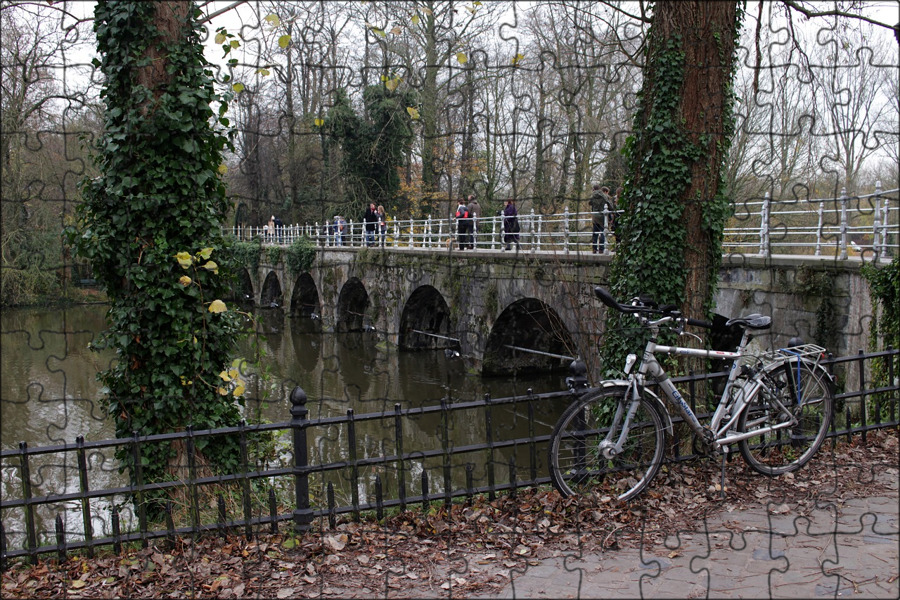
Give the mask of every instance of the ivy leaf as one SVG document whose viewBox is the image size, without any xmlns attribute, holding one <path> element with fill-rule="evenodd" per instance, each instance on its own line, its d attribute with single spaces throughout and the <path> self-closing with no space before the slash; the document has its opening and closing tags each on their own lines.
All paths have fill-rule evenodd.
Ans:
<svg viewBox="0 0 900 600">
<path fill-rule="evenodd" d="M 390 92 L 396 90 L 402 80 L 398 77 L 390 79 L 385 82 L 385 86 Z"/>
<path fill-rule="evenodd" d="M 243 395 L 245 391 L 245 385 L 242 381 L 235 386 L 233 393 L 234 397 L 239 397 Z"/>
<path fill-rule="evenodd" d="M 222 31 L 218 32 L 215 38 L 215 43 L 217 44 L 221 44 L 227 39 L 227 35 L 223 29 Z"/>
<path fill-rule="evenodd" d="M 214 249 L 210 247 L 206 247 L 201 250 L 198 254 L 203 260 L 208 260 L 212 253 Z"/>
<path fill-rule="evenodd" d="M 227 308 L 224 302 L 218 299 L 212 301 L 209 306 L 208 311 L 212 313 L 221 313 L 227 311 Z"/>
<path fill-rule="evenodd" d="M 234 92 L 238 93 L 242 92 L 245 88 L 244 84 L 237 82 L 239 83 L 235 83 L 232 87 Z"/>
<path fill-rule="evenodd" d="M 218 273 L 218 264 L 213 261 L 209 261 L 202 265 L 202 268 L 212 272 L 217 275 Z"/>
<path fill-rule="evenodd" d="M 414 107 L 407 107 L 407 111 L 410 116 L 413 120 L 418 120 L 420 117 L 419 111 Z"/>
<path fill-rule="evenodd" d="M 179 279 L 179 283 L 183 286 L 187 286 L 191 284 L 192 283 L 192 279 L 185 275 Z"/>
<path fill-rule="evenodd" d="M 316 118 L 314 121 L 315 126 L 320 127 L 323 125 L 324 125 L 324 120 L 321 118 Z"/>
<path fill-rule="evenodd" d="M 261 76 L 266 76 L 270 75 L 270 71 L 265 68 L 261 68 L 256 71 L 257 74 L 263 75 Z"/>
<path fill-rule="evenodd" d="M 419 16 L 414 14 L 411 18 L 412 23 L 416 25 L 418 25 L 420 21 L 420 20 Z"/>
<path fill-rule="evenodd" d="M 458 52 L 456 56 L 457 60 L 460 64 L 464 64 L 468 61 L 466 54 L 463 52 Z"/>
<path fill-rule="evenodd" d="M 193 261 L 193 257 L 187 252 L 180 252 L 175 255 L 175 257 L 180 265 L 181 266 L 186 269 L 191 265 Z"/>
<path fill-rule="evenodd" d="M 280 24 L 280 18 L 275 14 L 270 14 L 266 16 L 265 15 L 264 20 L 267 21 L 273 27 L 278 27 Z"/>
<path fill-rule="evenodd" d="M 220 164 L 217 170 L 219 174 L 223 175 L 227 174 L 228 170 L 228 166 L 223 163 L 221 164 Z"/>
<path fill-rule="evenodd" d="M 222 387 L 218 387 L 218 389 L 217 390 L 220 395 L 224 396 L 228 394 L 228 390 L 226 388 Z"/>
<path fill-rule="evenodd" d="M 237 40 L 232 40 L 230 43 L 231 48 L 234 49 L 238 48 L 240 46 L 240 42 Z"/>
<path fill-rule="evenodd" d="M 232 378 L 228 372 L 223 370 L 223 371 L 219 373 L 219 377 L 224 381 L 227 382 L 231 382 Z"/>
<path fill-rule="evenodd" d="M 520 61 L 524 59 L 524 54 L 523 56 L 521 53 L 517 54 L 511 59 L 511 63 L 513 66 L 517 65 Z"/>
<path fill-rule="evenodd" d="M 279 37 L 278 42 L 279 47 L 283 49 L 287 47 L 291 42 L 292 40 L 290 35 L 285 34 Z"/>
</svg>

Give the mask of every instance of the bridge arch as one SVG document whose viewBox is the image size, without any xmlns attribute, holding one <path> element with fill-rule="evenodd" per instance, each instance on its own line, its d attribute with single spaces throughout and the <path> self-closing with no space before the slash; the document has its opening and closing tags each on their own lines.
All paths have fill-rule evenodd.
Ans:
<svg viewBox="0 0 900 600">
<path fill-rule="evenodd" d="M 315 282 L 312 276 L 308 273 L 303 273 L 297 279 L 294 286 L 290 306 L 290 315 L 310 318 L 321 314 L 321 303 L 318 290 Z"/>
<path fill-rule="evenodd" d="M 255 304 L 255 293 L 253 288 L 253 284 L 251 276 L 248 270 L 244 268 L 245 269 L 238 269 L 237 282 L 233 296 L 234 300 L 242 304 Z"/>
<path fill-rule="evenodd" d="M 548 304 L 536 298 L 524 298 L 509 304 L 497 318 L 488 337 L 483 356 L 482 371 L 484 375 L 507 375 L 522 370 L 554 371 L 567 369 L 572 360 L 513 350 L 510 346 L 531 349 L 546 353 L 562 356 L 573 356 L 578 353 L 572 335 L 555 309 Z"/>
<path fill-rule="evenodd" d="M 430 285 L 424 285 L 415 289 L 409 297 L 405 304 L 401 315 L 398 346 L 402 350 L 423 350 L 443 348 L 459 348 L 459 342 L 451 340 L 450 309 L 445 299 L 437 289 Z"/>
<path fill-rule="evenodd" d="M 283 294 L 281 284 L 277 274 L 274 270 L 268 273 L 263 283 L 260 298 L 260 306 L 265 307 L 269 307 L 274 304 L 274 307 L 279 307 L 283 305 Z"/>
<path fill-rule="evenodd" d="M 369 306 L 369 296 L 362 281 L 358 278 L 352 276 L 342 287 L 338 298 L 335 331 L 341 332 L 364 331 L 365 321 L 366 312 Z"/>
</svg>

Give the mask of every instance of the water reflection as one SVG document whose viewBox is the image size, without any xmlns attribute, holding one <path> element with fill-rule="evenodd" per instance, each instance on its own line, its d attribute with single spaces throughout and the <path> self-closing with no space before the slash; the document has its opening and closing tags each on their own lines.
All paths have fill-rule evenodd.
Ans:
<svg viewBox="0 0 900 600">
<path fill-rule="evenodd" d="M 525 395 L 530 387 L 535 393 L 564 390 L 563 376 L 482 378 L 467 357 L 448 356 L 443 349 L 401 353 L 377 332 L 322 333 L 321 321 L 311 317 L 286 317 L 282 309 L 256 310 L 255 326 L 239 348 L 250 364 L 250 393 L 246 412 L 248 420 L 289 421 L 289 395 L 297 384 L 307 392 L 310 419 L 341 416 L 352 408 L 357 415 L 394 410 L 394 405 L 410 408 L 476 400 L 487 392 L 493 397 Z M 11 449 L 23 440 L 30 446 L 70 443 L 79 435 L 89 441 L 114 438 L 114 427 L 103 408 L 96 374 L 114 359 L 113 351 L 91 352 L 88 347 L 105 327 L 106 307 L 94 305 L 61 310 L 8 310 L 2 312 L 2 379 L 2 448 Z M 402 433 L 405 452 L 420 448 L 459 447 L 484 443 L 489 429 L 483 413 L 468 412 L 422 415 L 404 421 Z M 32 459 L 32 495 L 78 492 L 79 484 L 75 453 L 60 453 Z M 381 473 L 386 496 L 397 496 L 400 480 L 399 465 L 386 463 L 382 468 L 363 469 L 355 485 L 340 473 L 319 476 L 319 493 L 329 481 L 338 487 L 338 500 L 350 497 L 355 489 L 363 500 L 373 488 L 375 473 Z M 358 458 L 389 456 L 398 450 L 392 421 L 357 423 L 355 452 Z M 346 425 L 311 429 L 310 456 L 318 464 L 348 460 L 350 450 Z M 505 463 L 513 456 L 523 468 L 532 458 L 524 447 L 490 455 L 480 452 L 453 460 L 472 463 L 476 485 L 487 485 L 491 465 L 496 466 L 498 482 L 507 478 Z M 110 488 L 129 484 L 110 452 L 88 454 L 88 489 Z M 39 508 L 41 539 L 51 544 L 55 514 L 64 513 L 67 533 L 84 532 L 78 504 Z M 491 436 L 524 436 L 530 434 L 528 416 L 504 406 L 493 411 Z M 418 494 L 418 478 L 425 468 L 441 474 L 440 459 L 412 459 L 404 465 L 406 495 Z M 2 468 L 2 498 L 22 497 L 16 458 Z M 109 499 L 91 500 L 95 536 L 108 530 Z M 536 407 L 535 422 L 546 434 L 561 406 L 554 404 Z M 4 511 L 3 523 L 22 523 L 19 511 Z M 464 484 L 464 469 L 456 469 L 454 488 Z M 432 481 L 432 492 L 443 488 L 445 481 Z M 447 419 L 449 437 L 444 438 L 442 417 Z M 10 528 L 11 539 L 16 538 L 16 527 Z"/>
</svg>

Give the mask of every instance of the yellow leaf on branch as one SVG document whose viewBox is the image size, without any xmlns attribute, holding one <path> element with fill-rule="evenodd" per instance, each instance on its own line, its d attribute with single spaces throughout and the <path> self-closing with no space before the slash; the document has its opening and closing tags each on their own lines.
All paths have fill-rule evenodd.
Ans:
<svg viewBox="0 0 900 600">
<path fill-rule="evenodd" d="M 192 264 L 193 260 L 192 256 L 187 252 L 180 252 L 175 255 L 175 257 L 182 268 L 188 268 Z"/>
<path fill-rule="evenodd" d="M 227 311 L 227 308 L 224 302 L 218 299 L 212 301 L 209 306 L 208 311 L 212 313 L 219 313 Z"/>
</svg>

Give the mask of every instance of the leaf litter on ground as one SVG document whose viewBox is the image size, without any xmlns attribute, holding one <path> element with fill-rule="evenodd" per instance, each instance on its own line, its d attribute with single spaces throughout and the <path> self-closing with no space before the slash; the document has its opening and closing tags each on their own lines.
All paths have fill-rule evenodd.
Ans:
<svg viewBox="0 0 900 600">
<path fill-rule="evenodd" d="M 736 459 L 727 463 L 724 495 L 719 462 L 698 460 L 667 464 L 644 494 L 626 505 L 606 499 L 562 498 L 554 489 L 530 488 L 492 500 L 479 496 L 464 504 L 435 505 L 427 512 L 408 510 L 382 520 L 344 520 L 332 531 L 324 519 L 317 529 L 296 537 L 293 533 L 188 537 L 158 542 L 117 556 L 107 552 L 91 559 L 79 554 L 61 562 L 47 558 L 32 566 L 16 560 L 1 574 L 3 598 L 247 598 L 365 598 L 372 597 L 417 598 L 482 595 L 499 592 L 512 578 L 545 558 L 574 552 L 614 552 L 623 548 L 663 544 L 670 533 L 696 530 L 696 523 L 714 511 L 725 514 L 760 508 L 803 514 L 813 510 L 824 494 L 839 506 L 849 498 L 894 493 L 871 475 L 872 464 L 888 465 L 896 474 L 898 458 L 897 429 L 869 432 L 866 444 L 859 437 L 824 446 L 815 458 L 798 473 L 776 478 L 760 477 Z"/>
</svg>

